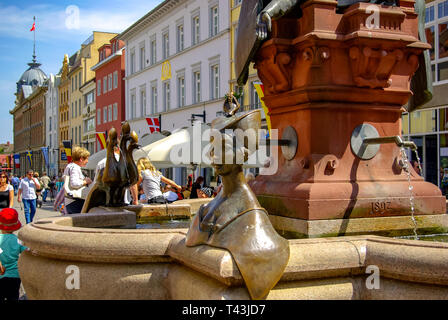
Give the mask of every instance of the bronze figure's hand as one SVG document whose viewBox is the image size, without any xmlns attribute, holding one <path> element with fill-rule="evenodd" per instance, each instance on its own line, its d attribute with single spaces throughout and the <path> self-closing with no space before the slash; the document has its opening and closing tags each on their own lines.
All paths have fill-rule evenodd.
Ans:
<svg viewBox="0 0 448 320">
<path fill-rule="evenodd" d="M 257 38 L 260 40 L 264 40 L 268 37 L 268 33 L 271 32 L 272 22 L 271 23 L 271 18 L 267 12 L 263 11 L 258 15 L 257 20 L 257 26 L 256 30 Z"/>
</svg>

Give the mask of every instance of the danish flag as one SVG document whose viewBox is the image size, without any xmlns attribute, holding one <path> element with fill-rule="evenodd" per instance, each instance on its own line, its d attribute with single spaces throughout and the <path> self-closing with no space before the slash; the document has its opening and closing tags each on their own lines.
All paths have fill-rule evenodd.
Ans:
<svg viewBox="0 0 448 320">
<path fill-rule="evenodd" d="M 160 127 L 159 118 L 157 117 L 153 117 L 149 118 L 146 118 L 147 123 L 149 127 L 150 133 L 152 133 L 156 131 L 159 131 L 160 133 Z"/>
</svg>

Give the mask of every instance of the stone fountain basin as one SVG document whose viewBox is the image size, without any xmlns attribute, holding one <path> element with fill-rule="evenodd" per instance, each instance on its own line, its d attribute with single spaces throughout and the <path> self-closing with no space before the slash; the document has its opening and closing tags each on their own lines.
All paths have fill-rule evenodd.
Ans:
<svg viewBox="0 0 448 320">
<path fill-rule="evenodd" d="M 184 242 L 187 229 L 136 229 L 136 212 L 125 211 L 82 214 L 42 219 L 27 225 L 19 231 L 19 237 L 30 250 L 21 254 L 19 261 L 19 270 L 23 285 L 29 299 L 250 299 L 237 267 L 228 251 L 206 246 L 186 247 Z M 395 239 L 369 235 L 359 236 L 289 240 L 291 253 L 289 262 L 280 281 L 271 291 L 266 299 L 448 299 L 448 243 Z M 380 274 L 379 289 L 368 289 L 365 283 L 370 283 L 366 269 L 372 265 L 378 267 Z M 66 283 L 73 273 L 68 266 L 75 266 L 79 269 L 80 289 L 68 289 Z"/>
</svg>

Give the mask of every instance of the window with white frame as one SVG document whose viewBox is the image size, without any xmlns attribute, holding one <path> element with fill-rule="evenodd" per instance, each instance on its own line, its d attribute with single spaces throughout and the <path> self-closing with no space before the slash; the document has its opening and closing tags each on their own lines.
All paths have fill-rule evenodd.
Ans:
<svg viewBox="0 0 448 320">
<path fill-rule="evenodd" d="M 80 88 L 82 84 L 82 74 L 83 73 L 79 72 L 78 77 L 78 82 L 79 80 L 78 87 Z"/>
<path fill-rule="evenodd" d="M 130 74 L 132 74 L 136 72 L 135 67 L 135 52 L 134 47 L 132 50 L 131 48 L 130 55 L 130 61 L 129 59 L 130 66 L 129 71 L 130 69 Z"/>
<path fill-rule="evenodd" d="M 118 108 L 117 103 L 114 103 L 113 106 L 113 120 L 116 121 L 118 117 Z"/>
<path fill-rule="evenodd" d="M 210 8 L 210 19 L 209 23 L 210 27 L 210 37 L 212 37 L 218 34 L 219 26 L 219 21 L 218 6 L 216 3 L 216 5 Z"/>
<path fill-rule="evenodd" d="M 107 76 L 104 76 L 103 79 L 103 93 L 104 95 L 107 91 Z"/>
<path fill-rule="evenodd" d="M 81 125 L 79 125 L 78 128 L 78 136 L 79 138 L 78 139 L 80 145 L 82 141 L 81 136 Z"/>
<path fill-rule="evenodd" d="M 81 98 L 79 98 L 78 103 L 79 113 L 80 117 L 82 113 L 81 107 L 82 109 Z"/>
<path fill-rule="evenodd" d="M 167 31 L 165 31 L 162 36 L 162 53 L 163 59 L 167 59 L 169 56 L 169 32 Z"/>
<path fill-rule="evenodd" d="M 177 40 L 177 52 L 184 50 L 184 28 L 183 24 L 181 24 L 177 26 L 177 32 L 176 36 Z"/>
<path fill-rule="evenodd" d="M 75 87 L 75 91 L 76 90 L 78 89 L 77 83 L 78 85 L 77 76 L 78 76 L 76 73 L 74 83 Z"/>
<path fill-rule="evenodd" d="M 157 83 L 152 83 L 151 86 L 151 106 L 152 114 L 153 114 L 157 113 L 158 109 L 157 100 L 158 102 L 157 91 Z"/>
<path fill-rule="evenodd" d="M 145 45 L 143 42 L 140 46 L 140 70 L 142 70 L 144 69 L 146 64 L 145 62 L 146 58 L 145 51 Z"/>
<path fill-rule="evenodd" d="M 150 42 L 150 50 L 151 56 L 150 58 L 151 64 L 155 64 L 157 61 L 157 54 L 156 49 L 157 51 L 156 43 L 156 39 L 155 35 L 151 37 Z"/>
<path fill-rule="evenodd" d="M 101 111 L 99 108 L 97 111 L 97 125 L 100 125 L 101 123 Z"/>
<path fill-rule="evenodd" d="M 112 119 L 112 105 L 109 105 L 108 108 L 108 117 L 109 121 L 112 121 L 113 117 Z"/>
<path fill-rule="evenodd" d="M 111 91 L 112 89 L 112 74 L 109 74 L 108 77 L 108 91 Z"/>
<path fill-rule="evenodd" d="M 255 86 L 255 82 L 251 82 L 250 87 L 250 108 L 251 110 L 260 108 L 261 107 L 261 103 L 257 92 Z"/>
<path fill-rule="evenodd" d="M 118 85 L 118 71 L 114 71 L 113 74 L 113 88 L 116 89 Z"/>
<path fill-rule="evenodd" d="M 107 107 L 106 105 L 103 109 L 103 123 L 107 123 L 107 110 L 108 112 Z"/>
<path fill-rule="evenodd" d="M 193 73 L 193 103 L 199 103 L 201 100 L 201 76 L 200 71 L 196 71 L 194 72 Z"/>
<path fill-rule="evenodd" d="M 78 142 L 77 138 L 78 136 L 77 131 L 78 127 L 73 128 L 75 129 L 74 138 L 74 143 L 77 144 Z"/>
<path fill-rule="evenodd" d="M 178 97 L 178 107 L 182 107 L 185 106 L 185 77 L 184 75 L 180 75 L 177 79 Z"/>
<path fill-rule="evenodd" d="M 448 41 L 445 39 L 448 34 L 448 0 L 443 1 L 439 0 L 427 3 L 425 15 L 425 31 L 427 42 L 433 47 L 429 50 L 430 55 L 432 74 L 432 79 L 435 84 L 439 84 L 448 83 Z"/>
<path fill-rule="evenodd" d="M 166 111 L 170 110 L 170 84 L 169 80 L 164 82 L 163 83 L 163 110 Z"/>
<path fill-rule="evenodd" d="M 136 117 L 136 93 L 134 88 L 131 93 L 131 119 L 137 118 Z"/>
<path fill-rule="evenodd" d="M 85 105 L 88 105 L 94 102 L 95 101 L 94 96 L 95 98 L 95 91 L 93 90 L 89 92 L 84 96 L 85 98 Z"/>
<path fill-rule="evenodd" d="M 74 113 L 74 114 L 75 119 L 78 115 L 77 110 L 78 110 L 77 103 L 78 105 L 78 101 L 75 101 L 74 110 L 75 108 Z"/>
<path fill-rule="evenodd" d="M 210 99 L 218 99 L 219 97 L 219 65 L 217 64 L 210 66 L 210 81 L 211 79 L 210 88 L 211 86 L 210 95 Z"/>
<path fill-rule="evenodd" d="M 140 116 L 143 117 L 146 113 L 146 88 L 147 87 L 143 86 L 141 87 L 140 88 Z"/>
<path fill-rule="evenodd" d="M 200 17 L 198 13 L 196 16 L 192 17 L 192 45 L 195 45 L 199 43 L 200 41 Z"/>
<path fill-rule="evenodd" d="M 86 120 L 86 125 L 85 132 L 87 132 L 94 131 L 95 129 L 95 120 L 94 118 L 90 118 Z"/>
<path fill-rule="evenodd" d="M 97 95 L 100 96 L 101 94 L 101 81 L 99 78 L 97 81 Z"/>
</svg>

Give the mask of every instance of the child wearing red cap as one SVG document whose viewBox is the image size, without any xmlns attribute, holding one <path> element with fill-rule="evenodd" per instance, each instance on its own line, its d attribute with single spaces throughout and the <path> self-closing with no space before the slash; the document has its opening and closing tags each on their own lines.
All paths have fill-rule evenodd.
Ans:
<svg viewBox="0 0 448 320">
<path fill-rule="evenodd" d="M 3 266 L 4 270 L 3 275 L 1 272 L 2 267 L 0 267 L 0 302 L 7 300 L 11 301 L 19 299 L 19 291 L 21 282 L 17 265 L 20 253 L 27 249 L 26 247 L 20 244 L 18 238 L 13 232 L 21 228 L 21 224 L 18 218 L 18 214 L 16 210 L 12 208 L 4 208 L 0 213 L 0 266 Z"/>
</svg>

